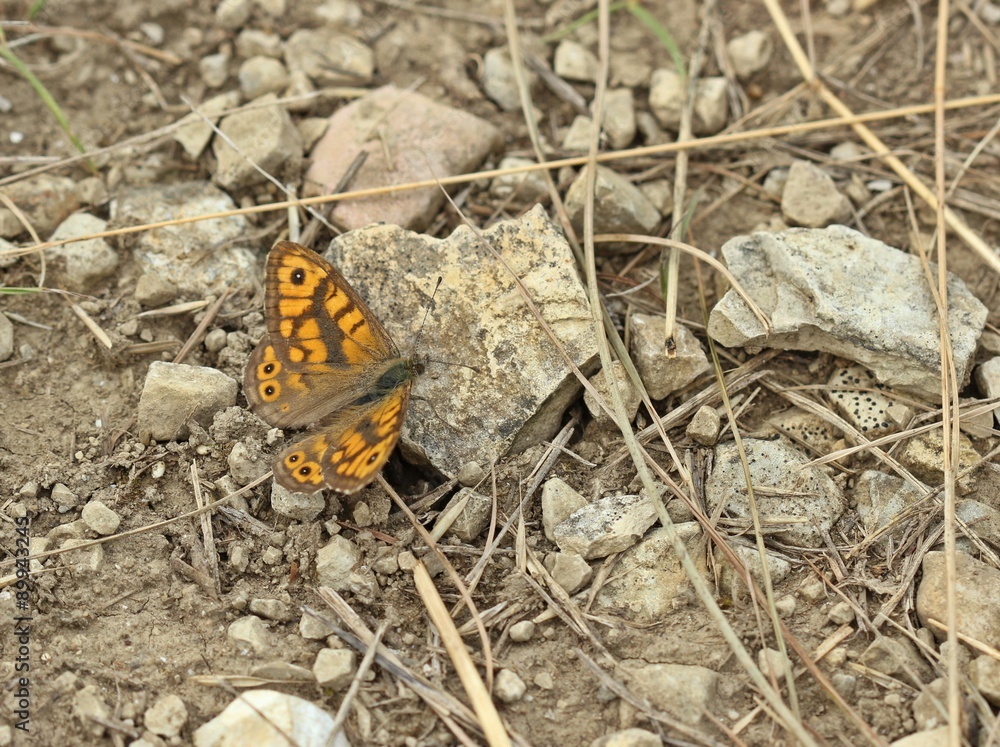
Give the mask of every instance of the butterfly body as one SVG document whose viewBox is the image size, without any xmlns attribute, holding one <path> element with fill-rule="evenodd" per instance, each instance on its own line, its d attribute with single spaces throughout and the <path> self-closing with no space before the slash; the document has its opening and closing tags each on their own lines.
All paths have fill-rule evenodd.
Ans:
<svg viewBox="0 0 1000 747">
<path fill-rule="evenodd" d="M 251 354 L 244 375 L 244 390 L 252 410 L 270 425 L 283 428 L 316 427 L 280 454 L 274 466 L 275 481 L 293 492 L 312 492 L 325 487 L 349 494 L 367 485 L 385 464 L 399 438 L 414 378 L 422 372 L 422 364 L 401 354 L 375 315 L 336 269 L 317 254 L 293 242 L 277 242 L 268 255 L 265 283 L 265 318 L 268 331 Z"/>
</svg>

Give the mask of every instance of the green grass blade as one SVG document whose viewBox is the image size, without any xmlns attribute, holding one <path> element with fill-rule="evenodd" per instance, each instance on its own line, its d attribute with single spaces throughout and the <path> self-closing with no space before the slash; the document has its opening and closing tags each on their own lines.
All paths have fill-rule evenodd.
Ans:
<svg viewBox="0 0 1000 747">
<path fill-rule="evenodd" d="M 546 43 L 551 43 L 562 39 L 568 36 L 580 28 L 597 20 L 598 10 L 596 9 L 588 12 L 564 27 L 542 37 L 542 41 Z M 609 11 L 613 13 L 624 8 L 630 4 L 628 0 L 622 2 L 612 3 L 609 7 Z"/>
<path fill-rule="evenodd" d="M 4 38 L 0 37 L 0 56 L 5 60 L 27 80 L 39 97 L 49 109 L 75 148 L 81 153 L 85 153 L 85 148 L 72 132 L 69 121 L 56 101 L 44 85 L 7 46 Z"/>
<path fill-rule="evenodd" d="M 683 57 L 679 47 L 672 35 L 647 9 L 637 2 L 629 2 L 625 4 L 631 13 L 653 34 L 670 55 L 679 75 L 686 80 L 686 72 Z"/>
<path fill-rule="evenodd" d="M 35 0 L 28 12 L 28 20 L 34 20 L 37 15 L 42 11 L 47 3 L 47 0 Z"/>
</svg>

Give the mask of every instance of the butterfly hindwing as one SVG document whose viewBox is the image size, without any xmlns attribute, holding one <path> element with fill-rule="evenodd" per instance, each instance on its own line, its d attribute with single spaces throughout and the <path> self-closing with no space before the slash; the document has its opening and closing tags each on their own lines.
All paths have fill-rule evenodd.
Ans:
<svg viewBox="0 0 1000 747">
<path fill-rule="evenodd" d="M 411 383 L 408 381 L 393 390 L 384 398 L 353 407 L 335 417 L 332 422 L 289 447 L 280 455 L 274 467 L 275 480 L 284 487 L 295 492 L 311 492 L 324 487 L 330 487 L 342 493 L 352 493 L 368 484 L 385 464 L 398 440 L 410 395 Z"/>
</svg>

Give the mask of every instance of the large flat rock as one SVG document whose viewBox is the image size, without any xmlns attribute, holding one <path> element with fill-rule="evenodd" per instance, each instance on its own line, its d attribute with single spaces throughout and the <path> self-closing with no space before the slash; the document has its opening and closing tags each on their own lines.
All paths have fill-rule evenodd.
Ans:
<svg viewBox="0 0 1000 747">
<path fill-rule="evenodd" d="M 933 400 L 939 399 L 940 375 L 939 329 L 935 304 L 919 259 L 844 226 L 835 225 L 824 229 L 798 229 L 736 237 L 721 248 L 727 265 L 745 290 L 771 319 L 773 329 L 769 335 L 739 295 L 731 289 L 712 310 L 708 333 L 724 346 L 824 351 L 853 360 L 869 368 L 882 383 L 914 392 Z M 988 311 L 957 276 L 948 275 L 949 321 L 956 368 L 960 384 L 968 381 L 972 359 Z"/>
</svg>

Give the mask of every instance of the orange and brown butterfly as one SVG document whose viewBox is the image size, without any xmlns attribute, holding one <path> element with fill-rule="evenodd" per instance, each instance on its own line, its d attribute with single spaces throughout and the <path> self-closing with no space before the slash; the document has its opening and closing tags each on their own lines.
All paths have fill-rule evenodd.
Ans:
<svg viewBox="0 0 1000 747">
<path fill-rule="evenodd" d="M 282 428 L 315 427 L 303 438 L 285 449 L 274 463 L 274 480 L 293 492 L 314 492 L 325 487 L 344 493 L 353 493 L 371 482 L 385 464 L 399 438 L 414 379 L 423 366 L 411 357 L 403 357 L 381 323 L 340 273 L 316 253 L 291 241 L 278 241 L 267 257 L 265 284 L 265 316 L 267 332 L 251 354 L 244 375 L 244 392 L 253 411 L 270 425 Z"/>
</svg>

